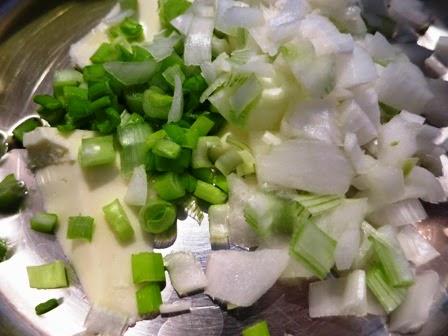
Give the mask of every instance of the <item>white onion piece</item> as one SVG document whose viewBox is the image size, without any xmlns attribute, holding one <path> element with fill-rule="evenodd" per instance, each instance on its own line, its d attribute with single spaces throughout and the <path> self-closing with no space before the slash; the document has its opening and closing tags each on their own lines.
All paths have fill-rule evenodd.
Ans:
<svg viewBox="0 0 448 336">
<path fill-rule="evenodd" d="M 240 1 L 228 0 L 220 0 L 216 2 L 216 11 L 215 28 L 220 31 L 228 35 L 234 35 L 235 31 L 233 26 L 229 25 L 227 15 L 227 11 L 232 8 L 237 7 L 248 6 Z"/>
<path fill-rule="evenodd" d="M 420 235 L 413 225 L 406 226 L 398 233 L 397 238 L 404 253 L 407 259 L 417 266 L 417 267 L 425 264 L 435 258 L 441 255 L 425 238 Z"/>
<path fill-rule="evenodd" d="M 376 68 L 369 54 L 360 46 L 355 46 L 353 52 L 350 54 L 339 55 L 336 64 L 336 87 L 341 88 L 352 88 L 356 86 L 372 82 L 377 79 L 378 76 Z"/>
<path fill-rule="evenodd" d="M 136 206 L 143 206 L 146 204 L 148 189 L 147 176 L 145 168 L 142 164 L 141 166 L 134 168 L 132 176 L 128 185 L 127 193 L 124 198 L 124 202 L 129 205 Z"/>
<path fill-rule="evenodd" d="M 411 224 L 415 224 L 427 218 L 427 214 L 421 203 L 418 199 L 409 199 L 390 204 L 378 209 L 370 214 L 369 213 L 368 219 L 371 223 L 377 226 L 389 225 L 394 226 L 403 226 Z"/>
<path fill-rule="evenodd" d="M 232 7 L 227 9 L 222 19 L 225 25 L 229 27 L 236 27 L 249 28 L 259 26 L 264 23 L 264 19 L 263 12 L 259 8 L 241 7 Z"/>
<path fill-rule="evenodd" d="M 257 174 L 260 181 L 269 183 L 287 188 L 291 188 L 313 192 L 320 194 L 343 194 L 348 190 L 353 174 L 353 170 L 349 162 L 342 151 L 336 146 L 317 141 L 307 140 L 289 140 L 273 148 L 270 154 L 260 155 L 256 158 L 257 164 Z"/>
<path fill-rule="evenodd" d="M 182 82 L 181 78 L 179 74 L 176 74 L 174 78 L 175 85 L 174 86 L 174 91 L 172 103 L 168 115 L 168 123 L 175 122 L 179 121 L 182 117 L 184 101 L 183 100 L 183 95 Z"/>
<path fill-rule="evenodd" d="M 341 271 L 350 269 L 352 265 L 358 254 L 359 249 L 361 241 L 361 234 L 360 225 L 352 227 L 348 227 L 342 234 L 337 241 L 337 245 L 335 251 L 335 260 L 336 268 Z"/>
<path fill-rule="evenodd" d="M 227 246 L 229 242 L 229 238 L 230 234 L 229 229 L 229 213 L 230 209 L 228 204 L 223 204 L 221 205 L 213 205 L 209 207 L 208 213 L 209 225 L 210 241 L 212 245 Z"/>
<path fill-rule="evenodd" d="M 391 45 L 388 41 L 380 32 L 377 32 L 373 35 L 367 34 L 363 42 L 364 47 L 369 54 L 374 60 L 375 62 L 385 66 L 390 63 L 396 60 L 400 54 L 402 54 L 400 50 L 396 47 Z"/>
<path fill-rule="evenodd" d="M 361 146 L 364 145 L 374 139 L 377 135 L 377 130 L 375 126 L 369 118 L 360 107 L 354 100 L 348 100 L 340 105 L 339 108 L 338 120 L 344 133 L 351 133 L 356 134 L 358 141 Z"/>
<path fill-rule="evenodd" d="M 418 151 L 417 142 L 417 136 L 421 129 L 420 123 L 410 122 L 407 118 L 403 111 L 400 115 L 396 116 L 386 124 L 383 124 L 380 128 L 378 138 L 378 149 L 377 156 L 380 161 L 387 165 L 390 165 L 398 167 L 402 167 L 405 160 L 413 156 Z"/>
<path fill-rule="evenodd" d="M 393 107 L 400 110 L 406 110 L 418 114 L 422 113 L 426 104 L 434 97 L 429 89 L 426 79 L 419 68 L 410 62 L 404 62 L 400 61 L 389 64 L 381 73 L 379 78 L 376 83 L 376 87 L 380 101 Z"/>
<path fill-rule="evenodd" d="M 382 165 L 377 162 L 377 163 L 364 174 L 358 176 L 353 179 L 352 184 L 358 189 L 363 191 L 363 196 L 367 196 L 373 206 L 377 207 L 398 201 L 404 197 L 405 187 L 403 173 L 400 166 L 400 168 Z"/>
<path fill-rule="evenodd" d="M 309 293 L 309 313 L 311 318 L 334 316 L 364 316 L 367 312 L 367 292 L 365 271 L 361 270 L 355 270 L 346 277 L 315 282 L 310 284 Z"/>
<path fill-rule="evenodd" d="M 442 202 L 446 201 L 446 196 L 444 191 L 439 181 L 432 173 L 425 169 L 417 166 L 413 168 L 409 175 L 407 176 L 406 181 L 405 198 L 420 198 L 425 201 L 436 204 Z"/>
<path fill-rule="evenodd" d="M 326 142 L 330 144 L 341 144 L 341 135 L 335 120 L 333 108 L 329 104 L 322 100 L 312 100 L 312 101 L 296 103 L 291 103 L 281 125 L 281 133 L 287 136 L 300 137 L 305 137 Z"/>
<path fill-rule="evenodd" d="M 416 276 L 414 285 L 411 286 L 408 291 L 404 302 L 392 313 L 390 323 L 390 330 L 396 332 L 409 333 L 417 330 L 425 323 L 428 318 L 430 310 L 436 295 L 440 290 L 440 286 L 439 277 L 437 273 L 433 271 L 427 271 Z"/>
<path fill-rule="evenodd" d="M 352 89 L 353 98 L 370 119 L 373 125 L 377 128 L 380 126 L 380 111 L 378 101 L 378 96 L 375 89 L 372 85 L 363 85 L 356 87 Z"/>
<path fill-rule="evenodd" d="M 364 153 L 364 152 L 359 145 L 356 135 L 352 133 L 347 133 L 344 140 L 344 150 L 350 160 L 352 165 L 354 169 L 357 174 L 364 174 L 371 168 L 376 164 L 376 160 L 372 157 Z"/>
<path fill-rule="evenodd" d="M 260 83 L 255 75 L 253 75 L 246 80 L 239 86 L 238 86 L 233 94 L 230 98 L 230 105 L 234 111 L 238 114 L 243 112 L 249 105 L 259 98 L 262 90 L 261 84 Z"/>
<path fill-rule="evenodd" d="M 127 327 L 128 325 L 128 318 L 123 315 L 119 315 L 113 312 L 106 310 L 100 308 L 95 306 L 92 306 L 89 311 L 84 324 L 87 333 L 107 335 L 110 336 L 121 336 Z"/>
<path fill-rule="evenodd" d="M 289 262 L 287 266 L 283 272 L 280 277 L 281 280 L 286 280 L 286 281 L 290 280 L 299 279 L 308 279 L 313 278 L 315 277 L 313 273 L 308 270 L 304 265 L 294 258 L 290 256 Z"/>
<path fill-rule="evenodd" d="M 373 294 L 372 294 L 370 290 L 368 288 L 367 293 L 367 313 L 372 315 L 381 316 L 386 316 L 387 314 L 384 309 Z"/>
<path fill-rule="evenodd" d="M 206 272 L 208 283 L 205 293 L 216 299 L 242 307 L 247 307 L 253 304 L 273 286 L 288 264 L 289 258 L 287 250 L 269 249 L 251 252 L 230 250 L 226 251 L 212 251 L 209 256 Z"/>
<path fill-rule="evenodd" d="M 354 43 L 350 34 L 341 34 L 334 24 L 327 18 L 313 13 L 306 16 L 302 21 L 300 27 L 300 31 L 303 37 L 310 40 L 313 45 L 318 56 L 336 53 L 349 53 L 353 51 Z"/>
<path fill-rule="evenodd" d="M 212 55 L 212 38 L 214 26 L 214 18 L 195 16 L 192 21 L 185 41 L 184 60 L 186 65 L 199 65 L 205 62 L 210 62 Z"/>
<path fill-rule="evenodd" d="M 205 276 L 200 264 L 191 252 L 178 252 L 169 254 L 165 258 L 165 265 L 169 273 L 171 282 L 174 288 L 179 295 L 182 296 L 202 290 L 207 286 L 207 279 Z"/>
<path fill-rule="evenodd" d="M 256 192 L 256 185 L 246 183 L 245 181 L 234 174 L 230 174 L 227 179 L 229 186 L 229 208 L 230 210 L 228 215 L 229 233 L 229 237 L 230 243 L 241 247 L 250 248 L 258 246 L 258 237 L 254 230 L 246 223 L 244 212 L 247 200 Z"/>
<path fill-rule="evenodd" d="M 186 12 L 170 21 L 171 25 L 184 35 L 187 35 L 189 31 L 191 25 L 194 19 L 194 14 L 192 8 L 190 7 Z"/>
<path fill-rule="evenodd" d="M 190 300 L 183 300 L 172 303 L 162 303 L 159 308 L 160 314 L 164 315 L 168 314 L 172 314 L 190 312 L 190 310 L 192 306 L 192 304 Z"/>
<path fill-rule="evenodd" d="M 163 32 L 155 36 L 151 44 L 149 44 L 147 48 L 156 61 L 159 62 L 170 56 L 173 53 L 175 45 L 180 41 L 180 36 L 176 32 L 172 32 L 169 36 L 165 37 Z"/>
</svg>

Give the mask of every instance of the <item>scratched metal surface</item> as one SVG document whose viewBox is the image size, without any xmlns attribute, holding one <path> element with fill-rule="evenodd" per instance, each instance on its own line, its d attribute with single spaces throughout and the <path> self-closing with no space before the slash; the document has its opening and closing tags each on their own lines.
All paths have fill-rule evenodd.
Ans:
<svg viewBox="0 0 448 336">
<path fill-rule="evenodd" d="M 86 33 L 111 6 L 113 1 L 66 1 L 0 0 L 0 143 L 19 118 L 35 113 L 31 98 L 34 92 L 49 92 L 53 71 L 68 65 L 67 53 L 69 45 Z M 28 230 L 28 221 L 33 212 L 43 207 L 32 173 L 26 168 L 26 153 L 21 150 L 13 150 L 0 160 L 0 178 L 12 171 L 29 186 L 30 191 L 24 210 L 15 215 L 0 217 L 0 237 L 5 238 L 14 246 L 12 255 L 7 261 L 0 264 L 0 336 L 70 336 L 83 332 L 83 322 L 88 311 L 89 306 L 74 272 L 70 272 L 72 286 L 68 289 L 52 290 L 51 297 L 64 297 L 64 304 L 43 317 L 35 317 L 34 306 L 49 297 L 48 292 L 28 288 L 25 266 L 64 257 L 60 248 L 52 238 Z M 383 319 L 378 317 L 309 319 L 307 311 L 307 287 L 304 283 L 292 284 L 277 284 L 252 307 L 228 312 L 223 311 L 204 295 L 199 294 L 193 297 L 193 305 L 197 308 L 190 314 L 139 322 L 126 332 L 125 336 L 198 336 L 239 335 L 242 327 L 260 318 L 268 320 L 273 335 L 339 335 L 343 336 L 360 335 L 384 336 L 389 335 Z M 448 287 L 448 239 L 443 233 L 443 229 L 448 227 L 448 206 L 428 207 L 432 218 L 419 225 L 419 230 L 438 250 L 442 256 L 426 266 L 438 270 L 444 287 Z M 178 222 L 177 242 L 163 253 L 173 250 L 192 249 L 199 257 L 204 265 L 210 248 L 208 241 L 208 226 L 206 220 L 200 225 L 188 218 Z M 431 318 L 418 335 L 433 336 L 448 334 L 448 298 L 441 294 L 431 313 Z M 163 296 L 168 302 L 179 300 L 172 288 L 168 283 Z M 430 48 L 434 35 L 429 35 L 421 43 Z M 439 7 L 439 13 L 448 13 Z M 445 34 L 442 29 L 433 32 Z M 423 55 L 431 54 L 424 50 Z M 442 2 L 433 1 L 438 5 Z"/>
</svg>

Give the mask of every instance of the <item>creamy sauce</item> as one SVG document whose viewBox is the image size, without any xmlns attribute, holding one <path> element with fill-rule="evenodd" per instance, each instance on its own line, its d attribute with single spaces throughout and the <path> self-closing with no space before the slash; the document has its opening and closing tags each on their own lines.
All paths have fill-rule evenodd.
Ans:
<svg viewBox="0 0 448 336">
<path fill-rule="evenodd" d="M 59 222 L 57 237 L 64 252 L 71 262 L 89 300 L 92 304 L 133 318 L 137 316 L 135 293 L 136 289 L 132 282 L 131 265 L 131 254 L 151 250 L 150 242 L 146 241 L 140 227 L 135 209 L 132 209 L 122 201 L 127 189 L 127 183 L 120 175 L 118 164 L 94 168 L 87 170 L 81 168 L 77 161 L 49 166 L 38 170 L 36 174 L 38 185 L 44 199 L 46 210 L 58 214 Z M 102 211 L 102 207 L 117 198 L 121 201 L 136 234 L 133 242 L 127 245 L 123 245 L 118 242 L 106 222 Z M 95 226 L 92 242 L 66 239 L 68 216 L 87 215 L 95 218 Z M 75 131 L 73 135 L 65 139 L 68 148 L 78 148 L 82 137 L 90 136 L 91 132 Z"/>
</svg>

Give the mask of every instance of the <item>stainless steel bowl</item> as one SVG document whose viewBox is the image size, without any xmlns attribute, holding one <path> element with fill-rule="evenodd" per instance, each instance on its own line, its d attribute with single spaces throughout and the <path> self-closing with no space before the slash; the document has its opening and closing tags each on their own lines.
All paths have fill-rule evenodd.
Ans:
<svg viewBox="0 0 448 336">
<path fill-rule="evenodd" d="M 68 65 L 68 46 L 89 31 L 96 23 L 113 5 L 113 1 L 68 1 L 0 0 L 0 139 L 7 137 L 14 124 L 20 119 L 33 114 L 36 109 L 31 98 L 36 92 L 50 92 L 53 72 Z M 13 150 L 0 160 L 0 178 L 9 172 L 14 172 L 28 184 L 30 192 L 25 209 L 20 214 L 0 217 L 0 237 L 6 237 L 14 246 L 14 254 L 8 261 L 0 264 L 0 335 L 10 336 L 39 335 L 61 336 L 79 334 L 89 306 L 75 275 L 71 271 L 72 285 L 69 289 L 52 291 L 51 296 L 64 297 L 64 305 L 43 317 L 35 317 L 34 306 L 50 294 L 28 288 L 25 266 L 30 263 L 50 260 L 55 257 L 63 258 L 62 251 L 52 239 L 30 232 L 27 223 L 33 211 L 43 208 L 32 173 L 25 167 L 26 153 L 21 150 Z M 262 318 L 268 321 L 273 335 L 370 335 L 381 336 L 389 334 L 385 327 L 385 319 L 378 317 L 309 319 L 307 309 L 307 286 L 303 283 L 275 285 L 254 307 L 224 312 L 204 295 L 197 295 L 192 298 L 195 308 L 191 314 L 140 322 L 126 332 L 126 336 L 186 336 L 239 335 L 243 326 Z M 427 206 L 432 218 L 419 225 L 419 230 L 443 255 L 424 267 L 433 268 L 439 272 L 445 290 L 448 284 L 448 239 L 442 231 L 448 227 L 448 206 Z M 193 249 L 204 263 L 210 247 L 207 241 L 208 225 L 205 221 L 200 225 L 188 218 L 178 222 L 178 239 L 171 249 L 183 247 Z M 443 290 L 431 313 L 430 320 L 417 335 L 448 335 L 448 299 Z M 422 65 L 424 60 L 432 52 L 417 45 L 418 34 L 414 30 L 406 40 L 406 49 L 416 62 Z M 427 3 L 440 27 L 448 20 L 448 3 L 434 0 Z M 178 299 L 169 283 L 163 294 L 165 300 L 174 301 Z M 431 41 L 433 35 L 425 37 Z"/>
</svg>

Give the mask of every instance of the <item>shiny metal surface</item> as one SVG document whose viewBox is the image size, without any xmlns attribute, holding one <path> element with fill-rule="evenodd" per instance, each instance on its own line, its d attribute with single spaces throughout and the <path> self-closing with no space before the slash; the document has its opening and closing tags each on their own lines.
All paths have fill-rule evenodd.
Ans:
<svg viewBox="0 0 448 336">
<path fill-rule="evenodd" d="M 67 53 L 69 45 L 85 34 L 112 5 L 114 1 L 45 1 L 45 9 L 35 5 L 38 1 L 22 1 L 0 0 L 0 130 L 4 137 L 17 120 L 34 112 L 34 106 L 30 98 L 36 92 L 49 92 L 53 71 L 68 65 Z M 25 266 L 52 260 L 56 257 L 63 258 L 62 251 L 52 238 L 28 230 L 28 221 L 34 211 L 42 209 L 42 202 L 32 174 L 26 167 L 26 153 L 22 150 L 12 150 L 0 162 L 0 178 L 9 173 L 13 172 L 28 185 L 30 191 L 24 210 L 15 215 L 0 217 L 0 237 L 8 239 L 13 248 L 13 254 L 6 262 L 0 263 L 0 336 L 29 336 L 42 335 L 57 336 L 74 335 L 83 332 L 83 324 L 89 306 L 73 270 L 69 271 L 72 285 L 69 289 L 45 291 L 30 289 L 27 282 Z M 307 309 L 307 287 L 305 283 L 277 284 L 253 307 L 225 312 L 204 295 L 199 294 L 192 297 L 194 309 L 191 314 L 139 322 L 126 332 L 125 336 L 198 336 L 239 335 L 242 327 L 260 318 L 267 319 L 273 336 L 294 335 L 367 335 L 378 336 L 389 335 L 383 319 L 378 317 L 309 319 Z M 436 269 L 440 275 L 445 289 L 448 285 L 448 239 L 442 230 L 448 227 L 448 206 L 442 205 L 428 208 L 432 218 L 420 224 L 419 229 L 442 255 L 427 266 Z M 161 250 L 164 254 L 174 250 L 189 249 L 198 255 L 204 266 L 210 247 L 208 240 L 208 225 L 205 219 L 201 225 L 188 218 L 178 222 L 177 240 L 170 248 Z M 418 335 L 425 336 L 448 335 L 448 299 L 442 290 L 431 314 L 431 319 Z M 57 309 L 42 317 L 34 315 L 34 305 L 50 297 L 63 297 L 64 303 Z M 163 293 L 164 301 L 172 302 L 180 299 L 168 283 Z M 23 8 L 28 8 L 24 19 Z M 433 36 L 428 36 L 429 42 Z"/>
</svg>

